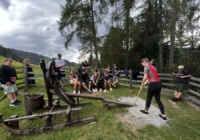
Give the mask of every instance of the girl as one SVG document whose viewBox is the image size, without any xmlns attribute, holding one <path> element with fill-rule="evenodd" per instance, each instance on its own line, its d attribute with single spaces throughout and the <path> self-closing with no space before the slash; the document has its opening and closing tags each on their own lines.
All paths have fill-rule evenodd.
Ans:
<svg viewBox="0 0 200 140">
<path fill-rule="evenodd" d="M 143 58 L 141 63 L 144 67 L 144 75 L 140 89 L 142 89 L 147 82 L 148 80 L 149 84 L 147 96 L 145 109 L 144 110 L 140 110 L 142 113 L 147 114 L 148 114 L 148 111 L 151 104 L 152 97 L 154 96 L 159 107 L 161 112 L 162 113 L 158 115 L 164 120 L 167 120 L 166 115 L 165 117 L 164 107 L 160 99 L 161 90 L 162 86 L 162 83 L 161 83 L 159 78 L 158 75 L 156 68 L 150 64 L 148 59 L 147 58 Z"/>
<path fill-rule="evenodd" d="M 94 73 L 90 79 L 92 83 L 92 90 L 93 92 L 97 92 L 97 82 L 98 84 L 97 73 L 95 71 Z"/>
<path fill-rule="evenodd" d="M 79 81 L 78 80 L 78 73 L 77 73 L 75 68 L 73 68 L 71 69 L 70 78 L 70 84 L 74 85 L 74 89 L 73 93 L 75 94 L 76 92 L 76 88 L 78 84 L 78 94 L 80 94 L 81 85 Z"/>
</svg>

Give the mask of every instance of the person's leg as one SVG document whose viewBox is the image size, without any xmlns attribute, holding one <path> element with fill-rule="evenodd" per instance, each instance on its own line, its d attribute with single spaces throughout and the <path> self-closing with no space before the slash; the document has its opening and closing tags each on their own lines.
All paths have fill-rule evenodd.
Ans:
<svg viewBox="0 0 200 140">
<path fill-rule="evenodd" d="M 77 83 L 78 87 L 79 92 L 81 89 L 81 84 L 79 81 Z"/>
<path fill-rule="evenodd" d="M 178 92 L 177 97 L 176 95 L 177 100 L 178 98 L 179 100 L 182 95 L 182 92 Z"/>
<path fill-rule="evenodd" d="M 89 89 L 91 90 L 91 81 L 89 81 L 88 84 Z"/>
<path fill-rule="evenodd" d="M 87 90 L 88 89 L 84 81 L 82 84 L 82 86 Z"/>
<path fill-rule="evenodd" d="M 7 98 L 8 98 L 10 102 L 14 101 L 15 99 L 13 95 L 15 93 L 9 93 L 8 95 L 7 93 Z"/>
<path fill-rule="evenodd" d="M 108 81 L 109 88 L 111 88 L 111 80 Z"/>
<path fill-rule="evenodd" d="M 161 83 L 156 83 L 155 87 L 156 86 L 157 86 L 157 90 L 155 92 L 155 99 L 158 105 L 160 110 L 163 117 L 165 117 L 164 107 L 160 99 L 160 97 L 162 85 Z"/>
<path fill-rule="evenodd" d="M 104 81 L 104 86 L 106 90 L 107 87 L 107 82 Z"/>
<path fill-rule="evenodd" d="M 146 101 L 145 112 L 148 112 L 149 108 L 151 104 L 152 97 L 154 96 L 154 87 L 153 83 L 150 83 L 148 89 Z"/>
</svg>

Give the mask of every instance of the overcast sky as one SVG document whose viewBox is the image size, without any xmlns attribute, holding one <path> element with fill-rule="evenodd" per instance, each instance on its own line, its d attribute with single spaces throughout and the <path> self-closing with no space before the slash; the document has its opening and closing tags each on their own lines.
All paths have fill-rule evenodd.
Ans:
<svg viewBox="0 0 200 140">
<path fill-rule="evenodd" d="M 79 55 L 77 48 L 79 44 L 77 41 L 73 43 L 69 50 L 64 49 L 64 40 L 58 31 L 58 27 L 57 22 L 60 16 L 60 4 L 65 5 L 65 0 L 0 0 L 0 44 L 7 48 L 12 48 L 25 51 L 32 52 L 51 57 L 56 57 L 58 53 L 62 54 L 64 59 L 74 62 L 78 62 L 77 58 Z"/>
</svg>

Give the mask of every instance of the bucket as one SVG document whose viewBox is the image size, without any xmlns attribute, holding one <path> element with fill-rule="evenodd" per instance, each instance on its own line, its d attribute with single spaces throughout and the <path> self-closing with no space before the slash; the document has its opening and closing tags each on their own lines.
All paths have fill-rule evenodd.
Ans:
<svg viewBox="0 0 200 140">
<path fill-rule="evenodd" d="M 43 108 L 44 104 L 44 97 L 43 93 L 38 93 L 34 94 L 29 94 L 26 99 L 27 104 L 28 108 L 28 110 L 32 112 L 37 111 Z"/>
</svg>

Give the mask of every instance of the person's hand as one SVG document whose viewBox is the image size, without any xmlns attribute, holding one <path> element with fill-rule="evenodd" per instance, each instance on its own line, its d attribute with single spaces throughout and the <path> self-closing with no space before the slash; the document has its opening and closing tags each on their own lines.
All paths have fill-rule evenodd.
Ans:
<svg viewBox="0 0 200 140">
<path fill-rule="evenodd" d="M 180 76 L 180 78 L 184 78 L 184 76 Z"/>
<path fill-rule="evenodd" d="M 142 90 L 144 86 L 145 85 L 141 85 L 140 88 L 140 90 Z"/>
<path fill-rule="evenodd" d="M 10 82 L 6 82 L 6 85 L 9 86 L 12 84 Z"/>
</svg>

